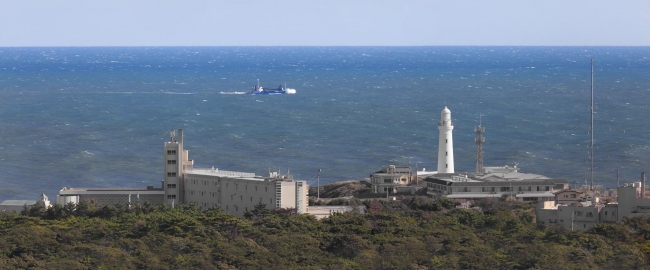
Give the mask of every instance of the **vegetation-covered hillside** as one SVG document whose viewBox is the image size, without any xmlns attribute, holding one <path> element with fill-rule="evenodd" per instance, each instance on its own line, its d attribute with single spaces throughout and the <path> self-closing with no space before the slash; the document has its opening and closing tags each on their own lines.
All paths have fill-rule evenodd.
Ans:
<svg viewBox="0 0 650 270">
<path fill-rule="evenodd" d="M 370 193 L 370 186 L 368 183 L 355 180 L 349 180 L 343 181 L 335 182 L 320 186 L 320 193 L 318 194 L 317 186 L 309 186 L 309 197 L 315 197 L 319 194 L 320 198 L 335 198 L 355 196 L 366 195 Z M 379 197 L 386 196 L 383 194 L 378 194 Z"/>
<path fill-rule="evenodd" d="M 97 208 L 85 203 L 77 207 L 35 208 L 26 215 L 0 214 L 0 269 L 32 268 L 37 269 L 117 269 L 132 268 L 165 269 L 488 269 L 650 269 L 650 216 L 628 219 L 620 224 L 598 226 L 591 230 L 571 232 L 555 228 L 536 228 L 530 204 L 496 203 L 482 205 L 485 212 L 453 208 L 454 204 L 447 200 L 435 201 L 417 197 L 402 202 L 366 201 L 366 214 L 339 214 L 319 221 L 308 215 L 297 215 L 290 211 L 273 212 L 259 208 L 251 212 L 248 219 L 236 218 L 217 209 L 201 211 L 189 206 L 174 208 L 145 206 Z"/>
</svg>

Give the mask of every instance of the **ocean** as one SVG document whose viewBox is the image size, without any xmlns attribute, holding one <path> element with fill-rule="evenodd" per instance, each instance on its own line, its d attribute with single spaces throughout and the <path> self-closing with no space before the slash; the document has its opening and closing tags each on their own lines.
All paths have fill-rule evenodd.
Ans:
<svg viewBox="0 0 650 270">
<path fill-rule="evenodd" d="M 521 171 L 583 183 L 589 177 L 590 105 L 590 58 L 595 60 L 595 152 L 595 185 L 616 186 L 616 169 L 620 169 L 621 183 L 639 181 L 649 162 L 650 47 L 87 47 L 0 48 L 0 199 L 35 199 L 43 192 L 52 199 L 62 187 L 131 187 L 160 186 L 163 175 L 163 146 L 171 129 L 184 129 L 185 147 L 197 166 L 268 175 L 269 170 L 291 174 L 314 185 L 319 168 L 322 184 L 351 179 L 362 180 L 385 165 L 410 165 L 429 170 L 436 170 L 440 112 L 446 105 L 452 112 L 456 172 L 474 171 L 476 154 L 474 127 L 481 121 L 485 128 L 484 161 L 486 166 L 518 165 Z M 293 95 L 245 95 L 258 79 L 267 88 L 285 84 L 298 91 Z"/>
</svg>

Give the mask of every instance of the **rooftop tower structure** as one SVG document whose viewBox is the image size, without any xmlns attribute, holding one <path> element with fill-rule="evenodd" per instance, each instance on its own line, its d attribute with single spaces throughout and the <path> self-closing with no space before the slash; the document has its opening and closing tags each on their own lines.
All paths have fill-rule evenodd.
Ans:
<svg viewBox="0 0 650 270">
<path fill-rule="evenodd" d="M 454 173 L 453 141 L 452 135 L 453 127 L 453 123 L 451 120 L 451 112 L 446 106 L 441 112 L 441 119 L 438 124 L 439 134 L 439 141 L 438 168 L 438 173 Z"/>
<path fill-rule="evenodd" d="M 483 160 L 483 156 L 482 145 L 485 141 L 485 138 L 481 135 L 485 132 L 485 128 L 482 126 L 481 121 L 481 116 L 479 116 L 480 120 L 479 121 L 479 125 L 474 130 L 476 134 L 476 136 L 475 141 L 477 145 L 476 166 L 476 173 L 484 173 Z"/>
<path fill-rule="evenodd" d="M 163 188 L 165 192 L 165 196 L 164 200 L 167 205 L 172 207 L 182 202 L 181 197 L 183 195 L 181 191 L 183 183 L 181 179 L 183 176 L 182 164 L 183 148 L 183 134 L 182 129 L 178 129 L 178 141 L 175 137 L 175 131 L 171 130 L 169 135 L 170 137 L 169 141 L 164 143 L 164 173 Z"/>
</svg>

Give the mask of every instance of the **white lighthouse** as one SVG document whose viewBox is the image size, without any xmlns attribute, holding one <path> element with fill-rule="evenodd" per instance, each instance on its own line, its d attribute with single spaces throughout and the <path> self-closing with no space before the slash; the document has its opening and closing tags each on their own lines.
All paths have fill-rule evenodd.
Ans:
<svg viewBox="0 0 650 270">
<path fill-rule="evenodd" d="M 454 173 L 453 141 L 452 134 L 453 128 L 453 124 L 451 120 L 451 112 L 446 106 L 441 113 L 441 119 L 438 124 L 438 128 L 440 132 L 439 139 L 438 169 L 438 173 Z"/>
</svg>

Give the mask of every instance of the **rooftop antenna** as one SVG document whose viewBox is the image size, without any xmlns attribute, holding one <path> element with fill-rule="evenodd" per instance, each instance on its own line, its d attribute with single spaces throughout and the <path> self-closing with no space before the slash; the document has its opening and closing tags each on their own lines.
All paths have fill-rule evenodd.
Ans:
<svg viewBox="0 0 650 270">
<path fill-rule="evenodd" d="M 476 136 L 475 141 L 477 145 L 476 164 L 476 173 L 482 173 L 484 172 L 483 161 L 483 156 L 482 145 L 485 141 L 485 139 L 482 135 L 485 130 L 485 129 L 482 125 L 482 116 L 483 115 L 479 114 L 479 126 L 474 129 Z"/>
<path fill-rule="evenodd" d="M 591 151 L 590 152 L 591 168 L 590 172 L 591 176 L 591 180 L 590 191 L 593 191 L 594 171 L 594 85 L 593 81 L 594 75 L 594 62 L 592 58 L 591 60 L 591 105 L 590 107 L 591 111 L 590 116 L 591 114 L 590 121 L 590 133 L 591 137 L 590 144 Z"/>
</svg>

